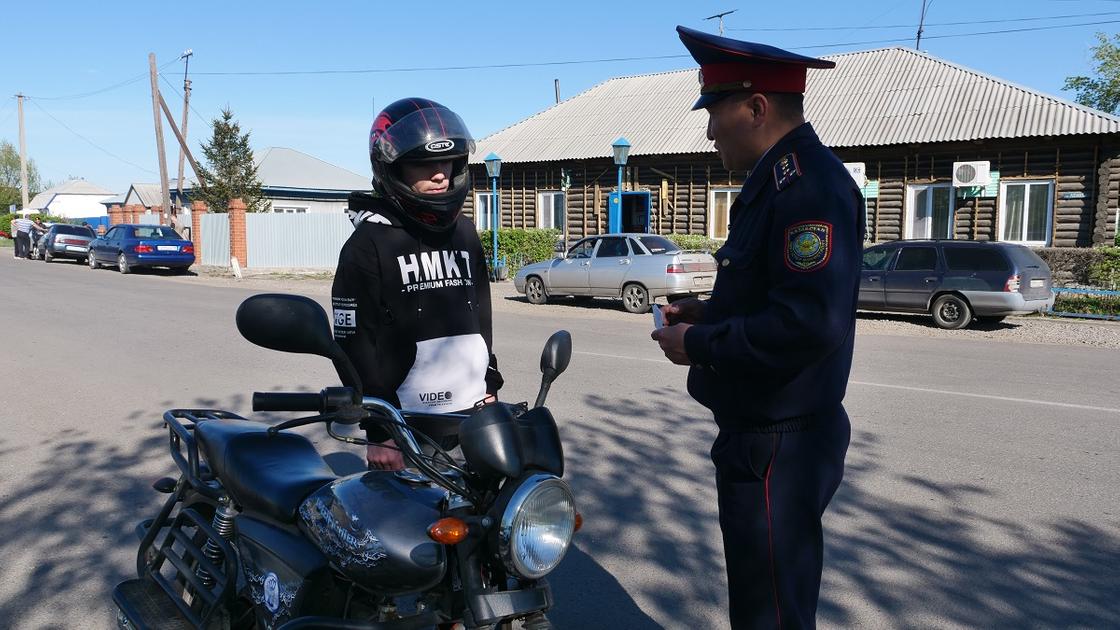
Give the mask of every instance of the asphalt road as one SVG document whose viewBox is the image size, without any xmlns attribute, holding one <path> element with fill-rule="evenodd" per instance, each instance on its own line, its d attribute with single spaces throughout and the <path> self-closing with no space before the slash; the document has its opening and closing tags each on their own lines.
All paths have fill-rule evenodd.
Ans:
<svg viewBox="0 0 1120 630">
<path fill-rule="evenodd" d="M 1118 627 L 1120 621 L 1120 357 L 1114 349 L 869 333 L 860 336 L 846 405 L 854 425 L 845 481 L 826 515 L 826 567 L 819 614 L 821 627 Z M 109 591 L 134 565 L 134 524 L 153 514 L 159 500 L 148 484 L 173 470 L 158 417 L 168 407 L 216 406 L 248 414 L 251 391 L 316 389 L 336 381 L 327 361 L 314 357 L 286 355 L 253 347 L 237 335 L 232 316 L 240 300 L 264 287 L 250 281 L 231 287 L 202 279 L 88 270 L 75 264 L 14 261 L 6 249 L 0 257 L 0 325 L 5 333 L 0 363 L 6 382 L 0 405 L 0 628 L 99 628 L 112 624 Z M 560 423 L 569 473 L 586 525 L 552 582 L 558 604 L 551 616 L 560 629 L 723 628 L 727 599 L 708 448 L 715 432 L 709 417 L 684 391 L 685 370 L 665 362 L 649 338 L 647 318 L 563 304 L 534 308 L 500 295 L 495 308 L 496 343 L 506 381 L 505 400 L 533 400 L 541 344 L 555 328 L 571 330 L 576 348 L 570 369 L 553 387 L 549 403 Z M 358 462 L 356 454 L 307 429 L 339 469 Z M 326 302 L 323 282 L 295 282 L 290 287 Z"/>
</svg>

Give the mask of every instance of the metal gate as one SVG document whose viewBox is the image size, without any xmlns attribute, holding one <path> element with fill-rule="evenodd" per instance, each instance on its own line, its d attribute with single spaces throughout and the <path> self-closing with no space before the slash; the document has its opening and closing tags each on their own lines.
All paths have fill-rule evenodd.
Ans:
<svg viewBox="0 0 1120 630">
<path fill-rule="evenodd" d="M 230 263 L 229 218 L 226 213 L 206 213 L 200 217 L 201 221 L 200 229 L 201 233 L 202 265 L 208 265 L 228 267 Z"/>
</svg>

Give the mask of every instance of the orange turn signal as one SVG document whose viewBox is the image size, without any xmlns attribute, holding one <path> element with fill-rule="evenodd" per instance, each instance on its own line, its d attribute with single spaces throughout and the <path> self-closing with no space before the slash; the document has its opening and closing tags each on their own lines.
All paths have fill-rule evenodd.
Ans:
<svg viewBox="0 0 1120 630">
<path fill-rule="evenodd" d="M 439 543 L 449 545 L 453 545 L 462 541 L 467 537 L 469 530 L 468 524 L 459 518 L 451 517 L 441 519 L 430 525 L 427 531 L 430 538 Z"/>
<path fill-rule="evenodd" d="M 581 513 L 576 512 L 574 522 L 574 532 L 578 532 L 582 528 L 583 522 L 583 518 Z"/>
</svg>

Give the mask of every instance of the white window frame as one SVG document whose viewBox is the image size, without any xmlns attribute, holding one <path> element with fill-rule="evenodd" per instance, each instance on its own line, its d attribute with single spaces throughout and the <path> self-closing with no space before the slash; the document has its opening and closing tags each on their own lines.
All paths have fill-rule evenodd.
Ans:
<svg viewBox="0 0 1120 630">
<path fill-rule="evenodd" d="M 1054 180 L 1044 179 L 1033 179 L 1029 180 L 1000 180 L 998 219 L 996 240 L 1016 243 L 1029 246 L 1048 246 L 1052 238 L 1054 207 Z M 1036 240 L 1032 241 L 1027 240 L 1003 239 L 1006 216 L 1007 186 L 1026 185 L 1024 200 L 1024 211 L 1029 208 L 1030 194 L 1030 185 L 1047 185 L 1047 210 L 1045 239 L 1040 241 Z M 1022 224 L 1023 230 L 1021 234 L 1025 235 L 1028 221 L 1025 215 Z"/>
<path fill-rule="evenodd" d="M 474 217 L 477 231 L 484 231 L 489 230 L 494 226 L 490 225 L 492 212 L 490 207 L 493 195 L 489 192 L 476 192 L 474 196 Z M 485 205 L 485 212 L 483 207 Z"/>
<path fill-rule="evenodd" d="M 715 235 L 715 209 L 716 205 L 715 201 L 717 195 L 728 195 L 728 225 L 730 222 L 730 213 L 731 207 L 742 188 L 732 187 L 715 187 L 710 191 L 707 219 L 707 234 L 709 238 L 720 240 L 726 240 L 726 235 L 721 237 Z M 723 226 L 726 231 L 728 226 Z"/>
<path fill-rule="evenodd" d="M 537 216 L 536 227 L 544 229 L 552 229 L 563 230 L 566 217 L 566 197 L 564 191 L 556 190 L 546 190 L 537 193 Z M 565 206 L 560 208 L 561 214 L 561 225 L 551 225 L 553 217 L 553 213 L 556 209 L 557 196 Z M 548 213 L 545 209 L 545 199 L 549 198 L 548 209 Z M 545 221 L 546 216 L 549 220 Z"/>
<path fill-rule="evenodd" d="M 905 239 L 953 239 L 955 230 L 955 224 L 954 191 L 951 183 L 929 183 L 925 184 L 908 184 L 906 188 L 905 231 Z M 931 189 L 947 189 L 949 193 L 950 214 L 948 228 L 950 232 L 946 235 L 915 235 L 915 224 L 916 196 L 919 191 Z M 929 201 L 932 203 L 932 194 Z"/>
</svg>

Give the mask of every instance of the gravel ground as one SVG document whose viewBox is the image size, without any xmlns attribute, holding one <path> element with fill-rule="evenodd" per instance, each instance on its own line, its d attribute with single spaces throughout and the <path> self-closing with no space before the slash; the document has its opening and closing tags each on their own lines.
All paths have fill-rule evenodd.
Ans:
<svg viewBox="0 0 1120 630">
<path fill-rule="evenodd" d="M 894 315 L 860 312 L 857 324 L 857 335 L 919 336 L 1023 343 L 1090 346 L 1120 349 L 1120 322 L 1036 317 L 1010 317 L 998 324 L 974 324 L 965 330 L 949 331 L 936 328 L 929 316 Z M 260 291 L 291 292 L 321 297 L 329 295 L 332 273 L 320 270 L 250 271 L 240 280 L 225 268 L 203 267 L 194 275 L 168 277 L 175 281 L 234 287 Z M 493 285 L 494 311 L 537 316 L 553 313 L 556 317 L 602 319 L 637 322 L 645 325 L 650 315 L 635 315 L 625 312 L 619 300 L 598 298 L 578 302 L 572 299 L 556 299 L 545 305 L 531 305 L 514 289 L 512 281 Z"/>
</svg>

